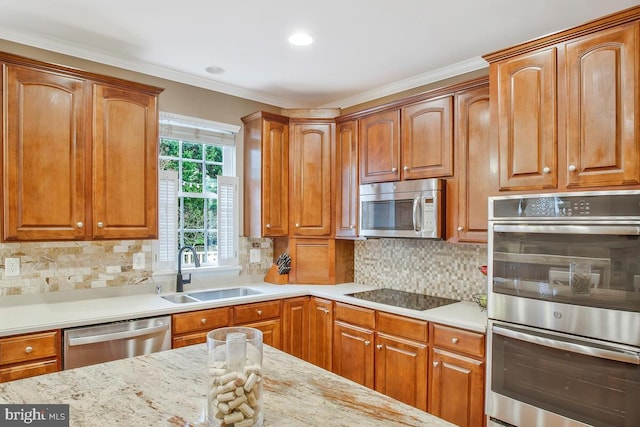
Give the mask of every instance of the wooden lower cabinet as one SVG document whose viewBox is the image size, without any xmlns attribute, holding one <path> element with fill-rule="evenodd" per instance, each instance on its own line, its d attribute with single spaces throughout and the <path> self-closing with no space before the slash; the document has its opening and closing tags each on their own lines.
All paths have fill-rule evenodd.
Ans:
<svg viewBox="0 0 640 427">
<path fill-rule="evenodd" d="M 280 319 L 273 319 L 265 321 L 244 324 L 236 326 L 242 326 L 249 327 L 261 330 L 263 334 L 263 343 L 270 346 L 282 350 L 282 344 L 281 323 Z"/>
<path fill-rule="evenodd" d="M 332 371 L 333 337 L 333 302 L 322 298 L 312 297 L 310 301 L 309 316 L 310 327 L 309 352 L 309 357 L 308 361 L 326 370 Z"/>
<path fill-rule="evenodd" d="M 484 341 L 484 335 L 478 333 L 436 324 L 431 324 L 431 353 L 429 397 L 428 411 L 434 415 L 462 427 L 481 427 L 485 425 L 484 406 L 484 382 L 485 376 Z"/>
<path fill-rule="evenodd" d="M 43 332 L 0 338 L 0 382 L 10 381 L 58 371 L 61 369 L 61 330 Z"/>
<path fill-rule="evenodd" d="M 374 332 L 371 330 L 339 321 L 334 322 L 334 342 L 333 365 L 333 372 L 346 378 L 370 388 L 374 389 Z"/>
<path fill-rule="evenodd" d="M 206 336 L 208 332 L 214 329 L 229 326 L 230 308 L 224 307 L 176 314 L 172 315 L 172 348 L 177 348 L 206 342 Z"/>
<path fill-rule="evenodd" d="M 233 308 L 233 325 L 251 327 L 261 330 L 263 333 L 263 343 L 282 350 L 281 309 L 281 300 L 275 300 L 235 306 Z"/>
<path fill-rule="evenodd" d="M 309 321 L 310 315 L 309 309 L 310 305 L 310 298 L 309 296 L 288 299 L 283 301 L 282 327 L 283 343 L 282 350 L 299 358 L 308 361 L 309 359 L 310 325 Z"/>
</svg>

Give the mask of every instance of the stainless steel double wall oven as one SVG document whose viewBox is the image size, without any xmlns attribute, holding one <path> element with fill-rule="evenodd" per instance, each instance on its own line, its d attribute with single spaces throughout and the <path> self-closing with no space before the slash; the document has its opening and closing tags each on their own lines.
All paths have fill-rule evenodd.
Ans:
<svg viewBox="0 0 640 427">
<path fill-rule="evenodd" d="M 489 200 L 489 247 L 488 335 L 487 410 L 490 426 L 513 425 L 520 427 L 535 426 L 640 426 L 640 190 L 494 197 Z"/>
</svg>

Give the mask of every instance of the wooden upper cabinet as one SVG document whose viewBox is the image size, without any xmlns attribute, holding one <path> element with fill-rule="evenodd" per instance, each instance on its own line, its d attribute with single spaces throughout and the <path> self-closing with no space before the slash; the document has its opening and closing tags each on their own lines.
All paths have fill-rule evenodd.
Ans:
<svg viewBox="0 0 640 427">
<path fill-rule="evenodd" d="M 110 239 L 148 239 L 157 237 L 157 196 L 158 128 L 157 97 L 161 89 L 24 58 L 0 52 L 4 85 L 2 109 L 3 125 L 2 141 L 3 153 L 3 241 Z"/>
<path fill-rule="evenodd" d="M 491 161 L 490 114 L 489 87 L 485 85 L 480 87 L 457 93 L 455 97 L 456 106 L 455 110 L 456 118 L 456 174 L 458 183 L 457 206 L 457 216 L 455 210 L 451 213 L 456 224 L 457 241 L 464 242 L 487 243 L 488 198 L 494 191 L 490 168 Z"/>
<path fill-rule="evenodd" d="M 358 133 L 358 124 L 357 119 L 337 124 L 336 157 L 336 199 L 335 234 L 336 238 L 355 238 L 358 234 Z"/>
<path fill-rule="evenodd" d="M 291 124 L 292 142 L 290 168 L 291 172 L 290 181 L 291 194 L 290 199 L 290 236 L 300 237 L 307 236 L 329 236 L 332 232 L 331 226 L 333 217 L 332 204 L 332 181 L 333 143 L 335 136 L 335 123 L 303 122 Z"/>
<path fill-rule="evenodd" d="M 86 140 L 88 125 L 87 84 L 81 79 L 15 65 L 5 65 L 4 70 L 5 89 L 2 115 L 5 126 L 3 145 L 3 240 L 71 240 L 84 238 L 87 220 L 85 209 L 86 201 L 87 165 L 86 152 L 91 149 Z"/>
<path fill-rule="evenodd" d="M 500 164 L 499 175 L 499 186 L 501 190 L 538 189 L 551 189 L 557 187 L 557 121 L 556 72 L 557 68 L 556 47 L 525 54 L 491 65 L 492 85 L 496 89 L 498 139 Z"/>
<path fill-rule="evenodd" d="M 157 96 L 104 85 L 95 84 L 93 97 L 94 109 L 93 125 L 94 133 L 93 162 L 93 238 L 157 238 L 158 144 Z"/>
<path fill-rule="evenodd" d="M 258 112 L 242 118 L 244 126 L 244 235 L 251 237 L 271 237 L 286 236 L 289 231 L 288 225 L 289 215 L 289 118 L 263 112 Z"/>
<path fill-rule="evenodd" d="M 402 130 L 401 159 L 401 179 L 417 179 L 452 176 L 453 169 L 453 96 L 445 96 L 440 98 L 427 100 L 403 107 L 401 111 Z"/>
<path fill-rule="evenodd" d="M 567 187 L 583 187 L 640 184 L 640 140 L 638 136 L 639 97 L 640 55 L 640 34 L 638 21 L 622 26 L 605 30 L 567 42 L 564 48 L 566 72 L 566 100 L 567 122 L 566 149 L 567 161 L 565 170 Z"/>
<path fill-rule="evenodd" d="M 359 137 L 360 151 L 359 156 L 360 180 L 361 184 L 377 182 L 395 181 L 400 180 L 400 109 L 371 114 L 360 119 L 359 130 Z"/>
</svg>

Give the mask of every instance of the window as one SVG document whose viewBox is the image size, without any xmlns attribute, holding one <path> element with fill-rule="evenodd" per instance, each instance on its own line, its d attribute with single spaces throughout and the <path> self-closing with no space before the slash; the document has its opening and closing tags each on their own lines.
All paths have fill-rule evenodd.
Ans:
<svg viewBox="0 0 640 427">
<path fill-rule="evenodd" d="M 159 238 L 155 253 L 156 269 L 176 269 L 178 249 L 184 246 L 191 246 L 195 248 L 201 266 L 218 266 L 237 265 L 238 219 L 238 181 L 235 171 L 235 137 L 238 127 L 165 113 L 160 114 L 159 172 Z M 194 266 L 194 257 L 190 251 L 183 251 L 182 266 Z"/>
</svg>

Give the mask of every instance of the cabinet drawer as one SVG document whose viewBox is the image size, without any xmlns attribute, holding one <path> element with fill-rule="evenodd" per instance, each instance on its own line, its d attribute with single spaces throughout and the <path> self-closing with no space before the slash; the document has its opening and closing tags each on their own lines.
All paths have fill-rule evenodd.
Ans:
<svg viewBox="0 0 640 427">
<path fill-rule="evenodd" d="M 426 342 L 428 341 L 428 322 L 382 312 L 378 312 L 377 325 L 377 331 L 417 341 Z"/>
<path fill-rule="evenodd" d="M 174 314 L 172 318 L 172 330 L 173 334 L 180 334 L 200 331 L 205 330 L 211 330 L 222 327 L 228 326 L 229 322 L 229 308 L 220 308 L 218 309 L 203 310 L 186 313 Z"/>
<path fill-rule="evenodd" d="M 39 361 L 34 363 L 22 364 L 4 368 L 0 368 L 0 382 L 6 382 L 35 376 L 50 373 L 56 372 L 60 370 L 59 359 L 51 359 L 49 360 Z"/>
<path fill-rule="evenodd" d="M 243 324 L 249 322 L 261 321 L 262 320 L 280 317 L 280 300 L 272 301 L 243 305 L 233 307 L 234 311 L 234 324 Z"/>
<path fill-rule="evenodd" d="M 485 338 L 484 334 L 469 331 L 460 329 L 437 324 L 433 324 L 432 336 L 433 340 L 433 346 L 436 347 L 448 349 L 455 352 L 462 353 L 477 357 L 483 358 L 485 353 Z"/>
<path fill-rule="evenodd" d="M 58 357 L 60 346 L 60 330 L 19 336 L 0 339 L 0 365 L 4 365 L 21 362 L 40 359 L 48 357 Z"/>
<path fill-rule="evenodd" d="M 338 302 L 336 301 L 334 315 L 336 320 L 360 326 L 371 329 L 375 329 L 375 310 L 364 308 L 350 305 Z"/>
</svg>

